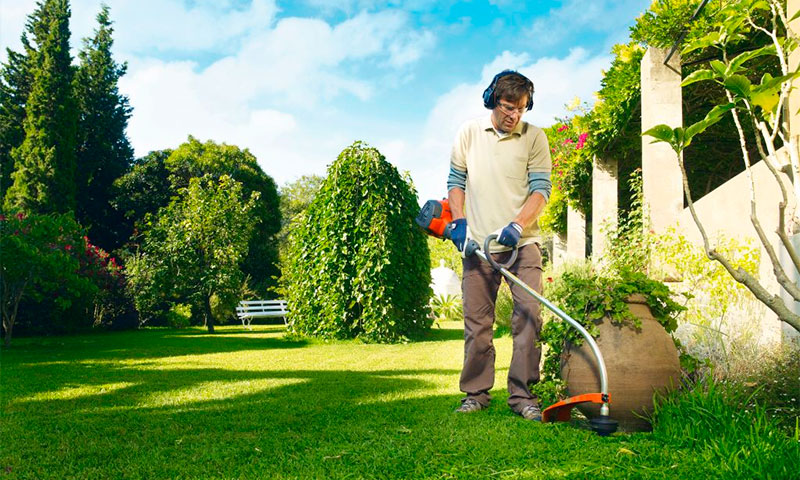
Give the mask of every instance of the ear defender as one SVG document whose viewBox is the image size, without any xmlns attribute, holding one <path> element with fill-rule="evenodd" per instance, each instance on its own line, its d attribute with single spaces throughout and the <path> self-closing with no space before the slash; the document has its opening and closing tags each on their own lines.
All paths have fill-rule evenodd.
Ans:
<svg viewBox="0 0 800 480">
<path fill-rule="evenodd" d="M 534 91 L 533 83 L 528 78 L 516 71 L 508 69 L 506 69 L 495 75 L 492 81 L 483 93 L 483 100 L 485 108 L 490 109 L 494 109 L 496 106 L 495 92 L 498 80 L 503 77 L 512 74 L 517 74 L 524 78 L 529 86 L 528 100 L 526 108 L 529 112 L 532 108 L 533 104 L 532 98 Z"/>
</svg>

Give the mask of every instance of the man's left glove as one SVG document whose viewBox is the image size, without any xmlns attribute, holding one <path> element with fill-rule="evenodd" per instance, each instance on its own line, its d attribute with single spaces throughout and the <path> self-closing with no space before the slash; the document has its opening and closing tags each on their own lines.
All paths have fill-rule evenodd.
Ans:
<svg viewBox="0 0 800 480">
<path fill-rule="evenodd" d="M 497 239 L 497 243 L 510 247 L 516 246 L 519 242 L 522 231 L 522 227 L 515 222 L 511 222 L 511 223 L 502 229 L 501 233 Z"/>
</svg>

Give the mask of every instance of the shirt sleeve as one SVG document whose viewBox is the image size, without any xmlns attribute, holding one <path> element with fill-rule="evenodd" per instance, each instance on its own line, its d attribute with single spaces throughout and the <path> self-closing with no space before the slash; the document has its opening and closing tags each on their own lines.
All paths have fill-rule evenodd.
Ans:
<svg viewBox="0 0 800 480">
<path fill-rule="evenodd" d="M 466 191 L 467 167 L 466 157 L 468 146 L 468 127 L 465 123 L 459 130 L 453 143 L 450 159 L 450 172 L 448 177 L 447 186 L 448 191 L 453 188 L 460 188 Z"/>
<path fill-rule="evenodd" d="M 537 128 L 529 153 L 527 169 L 528 174 L 535 172 L 540 173 L 546 172 L 549 174 L 551 170 L 551 162 L 550 149 L 547 137 L 543 130 Z"/>
<path fill-rule="evenodd" d="M 530 172 L 528 175 L 528 186 L 529 194 L 533 194 L 535 192 L 541 193 L 547 202 L 548 202 L 552 187 L 550 172 Z"/>
<path fill-rule="evenodd" d="M 456 168 L 451 164 L 450 172 L 448 177 L 447 186 L 448 191 L 454 188 L 459 188 L 465 191 L 466 189 L 467 171 L 461 171 Z"/>
</svg>

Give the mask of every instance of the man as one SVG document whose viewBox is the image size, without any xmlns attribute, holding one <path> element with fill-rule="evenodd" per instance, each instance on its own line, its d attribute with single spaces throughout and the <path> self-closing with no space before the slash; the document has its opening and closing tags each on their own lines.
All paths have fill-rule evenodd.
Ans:
<svg viewBox="0 0 800 480">
<path fill-rule="evenodd" d="M 457 135 L 451 154 L 451 167 L 448 179 L 448 200 L 454 220 L 450 226 L 452 241 L 462 253 L 469 236 L 481 245 L 489 234 L 498 233 L 497 244 L 492 243 L 491 254 L 497 262 L 504 263 L 511 257 L 510 247 L 519 246 L 517 261 L 507 269 L 541 293 L 542 263 L 537 219 L 549 198 L 551 187 L 550 177 L 551 163 L 548 141 L 542 130 L 521 120 L 523 113 L 532 108 L 533 84 L 529 79 L 515 71 L 506 70 L 496 75 L 484 94 L 484 106 L 492 111 L 489 116 L 466 122 Z M 495 303 L 502 276 L 475 255 L 463 259 L 463 276 L 462 285 L 464 320 L 465 354 L 459 387 L 466 395 L 456 412 L 469 413 L 487 408 L 491 399 L 489 392 L 494 382 L 495 351 L 492 343 Z M 513 353 L 508 375 L 509 407 L 527 420 L 541 421 L 541 411 L 536 397 L 530 392 L 529 385 L 538 382 L 541 349 L 538 344 L 541 327 L 540 306 L 534 298 L 512 283 L 510 287 L 514 303 L 512 318 Z"/>
</svg>

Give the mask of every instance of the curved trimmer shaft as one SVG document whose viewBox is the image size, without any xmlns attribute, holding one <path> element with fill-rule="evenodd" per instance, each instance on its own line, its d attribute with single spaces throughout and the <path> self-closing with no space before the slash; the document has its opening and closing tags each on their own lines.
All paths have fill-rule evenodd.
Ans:
<svg viewBox="0 0 800 480">
<path fill-rule="evenodd" d="M 522 288 L 555 314 L 560 318 L 568 323 L 578 331 L 589 345 L 597 361 L 597 364 L 600 370 L 600 387 L 601 393 L 606 399 L 608 396 L 608 383 L 607 372 L 602 354 L 595 340 L 583 326 L 568 315 L 514 275 L 508 269 L 489 258 L 487 254 L 483 251 L 479 249 L 474 249 L 474 254 L 491 265 L 496 269 L 510 281 Z M 607 417 L 609 414 L 609 407 L 606 401 L 601 406 L 600 415 Z"/>
</svg>

